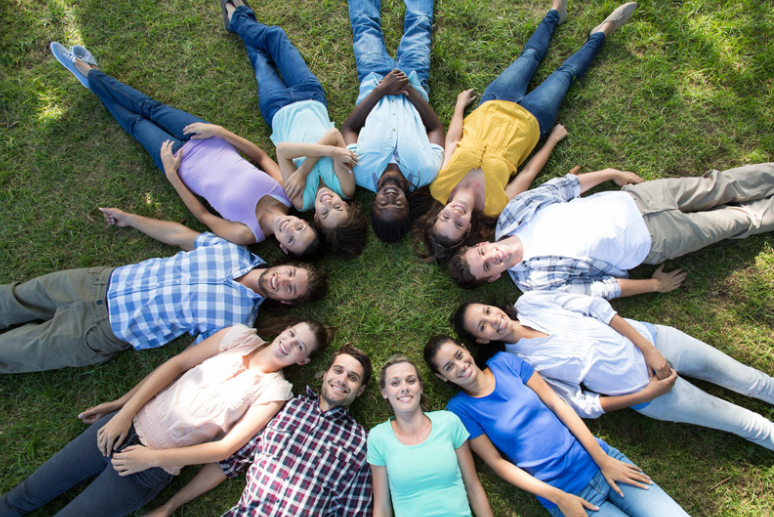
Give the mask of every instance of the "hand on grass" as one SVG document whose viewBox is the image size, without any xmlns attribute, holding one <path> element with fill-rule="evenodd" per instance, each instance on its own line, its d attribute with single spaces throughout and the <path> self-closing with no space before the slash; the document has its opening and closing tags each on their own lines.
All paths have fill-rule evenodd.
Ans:
<svg viewBox="0 0 774 517">
<path fill-rule="evenodd" d="M 98 210 L 102 212 L 108 225 L 114 225 L 118 227 L 126 227 L 130 226 L 128 219 L 131 214 L 129 214 L 119 209 L 115 208 L 107 208 L 99 207 Z"/>
<path fill-rule="evenodd" d="M 109 401 L 87 409 L 76 416 L 85 424 L 93 424 L 101 418 L 121 408 L 117 401 Z"/>
<path fill-rule="evenodd" d="M 465 90 L 459 93 L 457 99 L 456 103 L 457 107 L 465 108 L 469 105 L 475 100 L 477 96 L 474 92 L 474 89 L 470 88 L 472 89 Z"/>
<path fill-rule="evenodd" d="M 670 292 L 680 287 L 682 283 L 688 275 L 680 269 L 677 269 L 670 272 L 663 272 L 664 264 L 660 264 L 652 276 L 658 283 L 657 292 L 666 293 Z"/>
</svg>

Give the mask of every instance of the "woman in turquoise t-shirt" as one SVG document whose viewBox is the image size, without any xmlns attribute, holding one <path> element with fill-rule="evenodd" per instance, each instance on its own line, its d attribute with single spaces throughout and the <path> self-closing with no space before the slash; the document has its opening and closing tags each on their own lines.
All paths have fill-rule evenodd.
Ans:
<svg viewBox="0 0 774 517">
<path fill-rule="evenodd" d="M 423 385 L 415 365 L 404 356 L 396 355 L 387 361 L 380 370 L 379 381 L 382 395 L 388 402 L 396 416 L 372 429 L 369 434 L 367 460 L 370 464 L 373 478 L 374 516 L 408 516 L 471 517 L 471 507 L 476 517 L 493 516 L 486 496 L 477 476 L 467 440 L 468 434 L 458 417 L 448 411 L 422 412 Z"/>
</svg>

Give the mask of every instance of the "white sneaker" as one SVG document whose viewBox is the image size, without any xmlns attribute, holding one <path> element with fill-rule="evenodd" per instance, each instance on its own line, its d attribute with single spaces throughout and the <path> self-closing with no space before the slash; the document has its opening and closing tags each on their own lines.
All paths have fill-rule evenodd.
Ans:
<svg viewBox="0 0 774 517">
<path fill-rule="evenodd" d="M 626 23 L 637 8 L 638 6 L 636 2 L 629 2 L 618 7 L 600 24 L 591 30 L 590 35 L 602 31 L 602 26 L 607 22 L 614 22 L 614 28 L 612 32 L 618 29 Z"/>
</svg>

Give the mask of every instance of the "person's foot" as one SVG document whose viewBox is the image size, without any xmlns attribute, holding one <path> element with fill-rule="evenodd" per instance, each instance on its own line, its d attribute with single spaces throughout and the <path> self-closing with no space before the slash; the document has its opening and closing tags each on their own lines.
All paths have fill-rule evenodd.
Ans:
<svg viewBox="0 0 774 517">
<path fill-rule="evenodd" d="M 610 34 L 625 24 L 638 7 L 636 2 L 630 2 L 620 6 L 613 11 L 602 23 L 591 30 L 590 35 L 599 32 L 604 32 L 606 36 Z"/>
<path fill-rule="evenodd" d="M 224 23 L 224 27 L 226 31 L 230 33 L 236 32 L 230 29 L 230 23 L 231 15 L 235 9 L 235 7 L 232 0 L 220 0 L 220 1 Z"/>
<path fill-rule="evenodd" d="M 70 48 L 70 52 L 74 55 L 76 59 L 79 59 L 83 61 L 87 64 L 94 68 L 98 68 L 98 64 L 92 54 L 84 47 L 80 45 L 75 45 Z"/>
<path fill-rule="evenodd" d="M 76 57 L 68 50 L 58 42 L 51 42 L 50 48 L 54 57 L 78 79 L 84 87 L 89 88 L 89 83 L 86 75 L 76 67 Z"/>
<path fill-rule="evenodd" d="M 567 19 L 567 0 L 554 0 L 552 5 L 552 9 L 556 10 L 559 15 L 559 19 L 557 25 L 563 24 Z"/>
</svg>

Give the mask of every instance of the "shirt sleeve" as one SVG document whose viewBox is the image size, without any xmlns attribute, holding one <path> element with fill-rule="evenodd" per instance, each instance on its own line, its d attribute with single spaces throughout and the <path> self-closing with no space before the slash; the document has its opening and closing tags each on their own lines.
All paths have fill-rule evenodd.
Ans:
<svg viewBox="0 0 774 517">
<path fill-rule="evenodd" d="M 588 296 L 588 295 L 569 292 L 550 292 L 533 293 L 537 297 L 543 298 L 545 303 L 549 306 L 555 305 L 569 311 L 577 313 L 597 319 L 603 323 L 608 324 L 617 313 L 606 299 L 599 297 Z"/>
<path fill-rule="evenodd" d="M 455 395 L 447 404 L 446 409 L 454 414 L 458 417 L 469 434 L 469 438 L 473 439 L 485 433 L 484 430 L 478 422 L 467 413 L 465 404 L 459 401 Z"/>
<path fill-rule="evenodd" d="M 367 463 L 378 466 L 386 466 L 383 447 L 383 440 L 380 434 L 380 426 L 375 427 L 369 432 L 367 440 Z"/>
<path fill-rule="evenodd" d="M 211 232 L 203 232 L 198 235 L 195 240 L 195 248 L 205 247 L 223 243 L 231 244 L 230 242 L 218 236 Z"/>
<path fill-rule="evenodd" d="M 593 392 L 582 390 L 579 385 L 566 382 L 547 377 L 543 377 L 546 382 L 580 417 L 594 419 L 604 414 L 600 401 L 600 395 Z"/>
<path fill-rule="evenodd" d="M 620 285 L 616 277 L 596 271 L 592 265 L 577 259 L 554 257 L 537 257 L 523 262 L 509 270 L 512 279 L 523 292 L 532 291 L 554 290 L 603 298 L 608 300 L 620 297 L 621 293 Z"/>
<path fill-rule="evenodd" d="M 450 432 L 454 449 L 457 449 L 465 443 L 470 435 L 457 415 L 448 411 L 446 414 L 450 427 Z"/>
<path fill-rule="evenodd" d="M 239 450 L 228 458 L 218 463 L 227 478 L 232 478 L 238 475 L 246 466 L 251 464 L 260 444 L 262 433 L 259 433 Z"/>
<path fill-rule="evenodd" d="M 292 384 L 286 380 L 281 372 L 275 372 L 270 375 L 266 385 L 261 388 L 259 393 L 251 404 L 252 405 L 265 404 L 278 401 L 285 402 L 293 397 L 292 388 Z"/>
<path fill-rule="evenodd" d="M 339 509 L 334 512 L 328 512 L 325 516 L 356 517 L 360 517 L 364 516 L 369 517 L 372 515 L 372 485 L 370 467 L 368 462 L 362 461 L 356 474 L 348 485 L 338 496 L 338 503 L 332 506 Z"/>
</svg>

